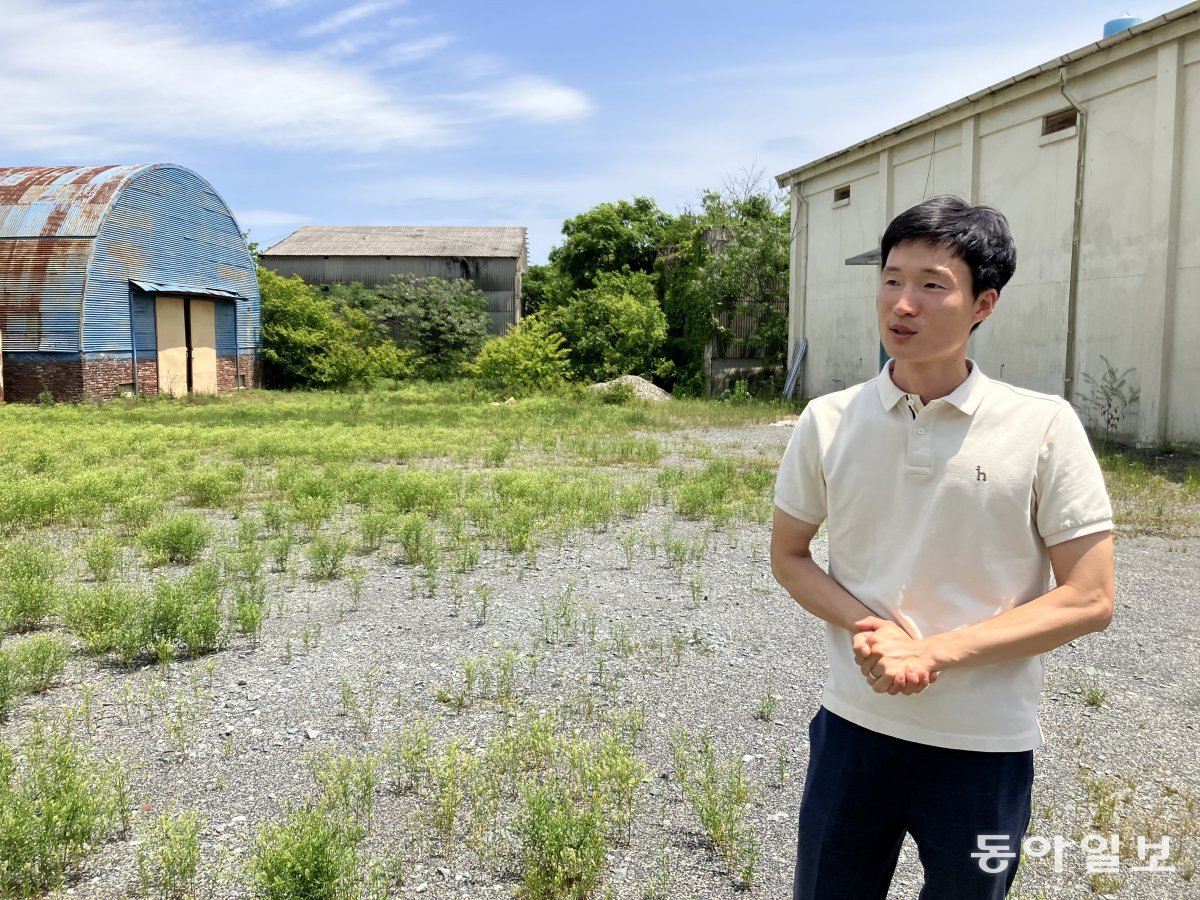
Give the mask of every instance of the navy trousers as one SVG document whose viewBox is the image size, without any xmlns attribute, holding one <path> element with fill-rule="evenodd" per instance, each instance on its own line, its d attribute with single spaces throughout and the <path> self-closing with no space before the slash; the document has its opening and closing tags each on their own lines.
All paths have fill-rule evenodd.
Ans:
<svg viewBox="0 0 1200 900">
<path fill-rule="evenodd" d="M 882 735 L 854 724 L 821 708 L 810 724 L 810 760 L 801 804 L 793 900 L 885 900 L 906 832 L 914 837 L 925 874 L 920 900 L 1003 900 L 1016 875 L 1019 849 L 1030 820 L 1033 771 L 1032 751 L 991 753 L 934 747 Z M 1004 845 L 1015 857 L 982 861 L 972 853 Z M 1006 836 L 981 847 L 980 836 Z"/>
</svg>

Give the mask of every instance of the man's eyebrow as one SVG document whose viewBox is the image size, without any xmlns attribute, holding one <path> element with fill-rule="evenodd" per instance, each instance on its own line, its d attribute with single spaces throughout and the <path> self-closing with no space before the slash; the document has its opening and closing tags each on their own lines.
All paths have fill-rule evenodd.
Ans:
<svg viewBox="0 0 1200 900">
<path fill-rule="evenodd" d="M 924 274 L 936 275 L 942 277 L 946 277 L 950 272 L 949 267 L 923 267 L 918 271 Z M 900 267 L 893 265 L 889 265 L 882 268 L 881 272 L 897 272 L 902 271 Z"/>
</svg>

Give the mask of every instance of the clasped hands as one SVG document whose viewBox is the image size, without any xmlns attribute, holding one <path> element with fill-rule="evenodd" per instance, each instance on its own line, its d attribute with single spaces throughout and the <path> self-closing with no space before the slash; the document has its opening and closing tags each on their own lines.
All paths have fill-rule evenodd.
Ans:
<svg viewBox="0 0 1200 900">
<path fill-rule="evenodd" d="M 875 616 L 870 616 L 855 623 L 858 632 L 851 637 L 855 659 L 865 677 L 876 693 L 901 694 L 909 695 L 919 693 L 937 680 L 938 675 L 926 641 L 915 638 L 895 623 Z"/>
</svg>

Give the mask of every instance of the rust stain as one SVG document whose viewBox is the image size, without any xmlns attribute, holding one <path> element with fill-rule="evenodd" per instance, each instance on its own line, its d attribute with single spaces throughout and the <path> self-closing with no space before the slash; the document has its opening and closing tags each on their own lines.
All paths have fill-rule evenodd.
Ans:
<svg viewBox="0 0 1200 900">
<path fill-rule="evenodd" d="M 134 276 L 142 270 L 145 264 L 144 248 L 130 243 L 120 243 L 114 242 L 109 247 L 109 253 L 129 266 L 129 276 Z"/>
<path fill-rule="evenodd" d="M 244 268 L 221 264 L 218 269 L 218 274 L 223 278 L 238 282 L 244 282 L 248 280 L 248 273 Z"/>
<path fill-rule="evenodd" d="M 110 166 L 84 167 L 20 167 L 0 168 L 0 207 L 30 207 L 36 204 L 53 204 L 36 233 L 42 236 L 54 236 L 68 220 L 74 225 L 86 223 L 93 228 L 98 224 L 99 217 L 127 182 L 128 167 Z"/>
</svg>

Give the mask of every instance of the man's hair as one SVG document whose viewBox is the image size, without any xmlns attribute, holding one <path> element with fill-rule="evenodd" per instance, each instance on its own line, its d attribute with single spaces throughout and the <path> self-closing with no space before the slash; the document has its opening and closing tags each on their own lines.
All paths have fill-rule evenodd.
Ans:
<svg viewBox="0 0 1200 900">
<path fill-rule="evenodd" d="M 999 293 L 1012 277 L 1016 264 L 1016 250 L 1007 219 L 995 209 L 985 206 L 972 206 L 956 196 L 940 195 L 925 201 L 898 215 L 888 226 L 881 240 L 881 265 L 886 265 L 890 250 L 901 243 L 922 242 L 945 248 L 963 261 L 971 272 L 973 298 L 988 289 L 994 289 Z"/>
</svg>

